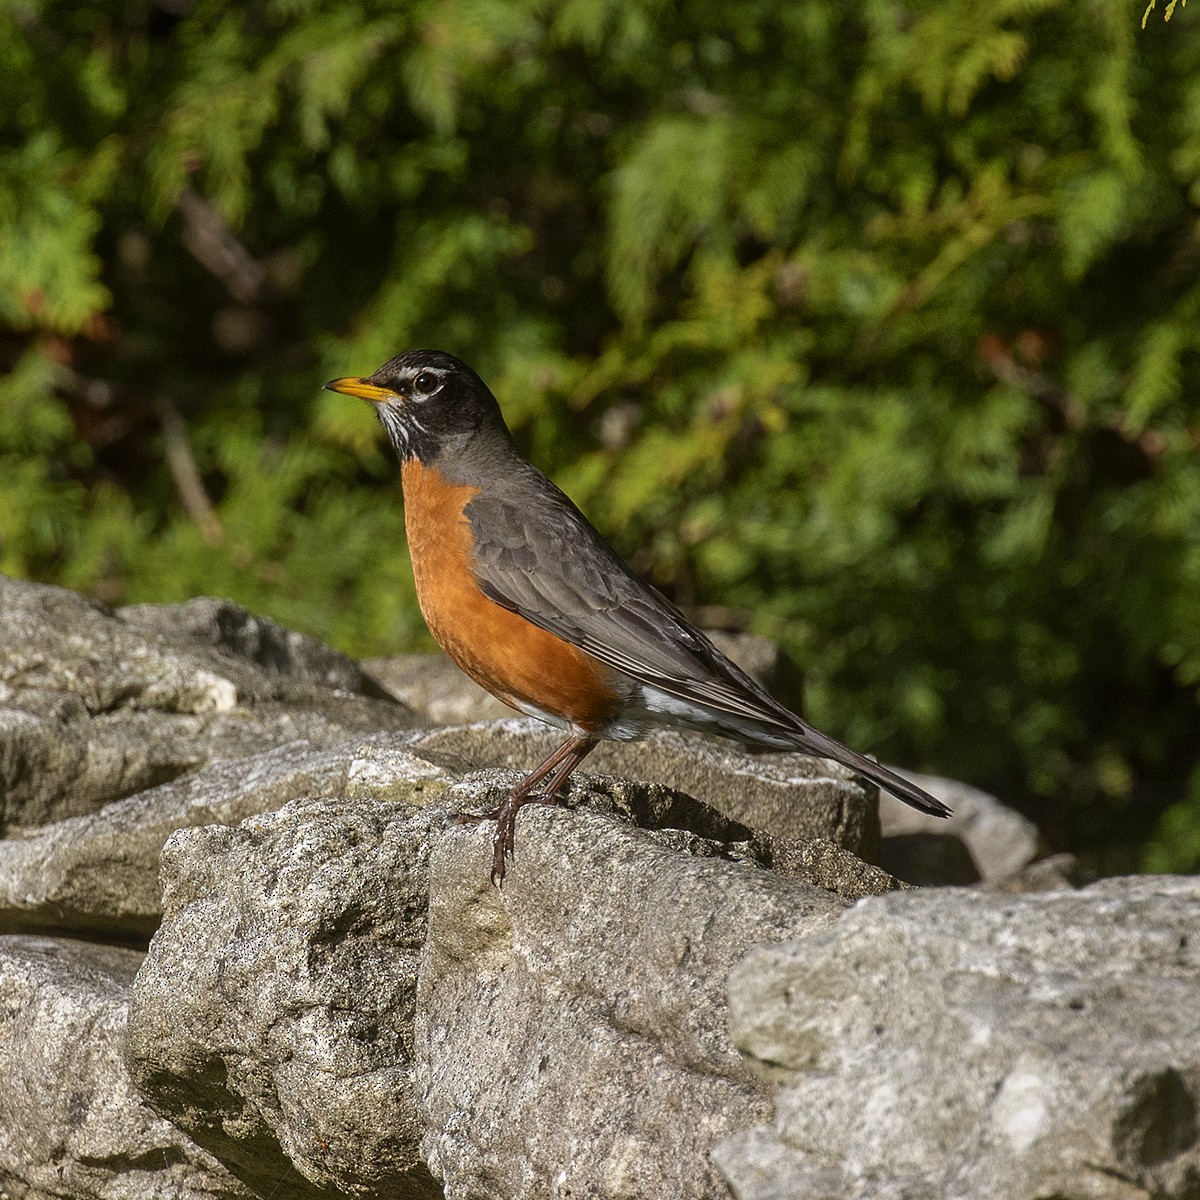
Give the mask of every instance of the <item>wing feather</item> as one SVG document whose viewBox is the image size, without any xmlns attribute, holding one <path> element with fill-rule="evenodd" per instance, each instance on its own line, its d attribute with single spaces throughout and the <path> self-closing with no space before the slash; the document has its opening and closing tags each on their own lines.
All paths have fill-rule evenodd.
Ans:
<svg viewBox="0 0 1200 1200">
<path fill-rule="evenodd" d="M 635 680 L 704 709 L 735 718 L 739 732 L 758 726 L 765 745 L 783 744 L 844 763 L 924 813 L 945 817 L 951 810 L 915 784 L 820 732 L 782 705 L 726 657 L 662 595 L 631 572 L 569 499 L 535 468 L 521 464 L 529 472 L 515 477 L 510 488 L 479 493 L 464 508 L 475 535 L 474 563 L 480 588 L 490 599 Z"/>
<path fill-rule="evenodd" d="M 633 574 L 570 501 L 539 473 L 538 484 L 556 493 L 557 504 L 520 505 L 502 495 L 480 494 L 465 507 L 475 535 L 474 563 L 480 587 L 494 602 L 575 645 L 624 674 L 685 701 L 775 728 L 782 733 L 803 734 L 809 728 L 736 666 L 688 622 L 664 596 Z"/>
</svg>

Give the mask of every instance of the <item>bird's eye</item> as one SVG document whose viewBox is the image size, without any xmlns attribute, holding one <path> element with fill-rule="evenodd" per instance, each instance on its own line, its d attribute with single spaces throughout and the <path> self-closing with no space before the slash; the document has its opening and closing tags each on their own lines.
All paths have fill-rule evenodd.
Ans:
<svg viewBox="0 0 1200 1200">
<path fill-rule="evenodd" d="M 413 380 L 413 391 L 419 394 L 428 394 L 437 389 L 439 382 L 438 377 L 428 371 L 421 371 Z"/>
</svg>

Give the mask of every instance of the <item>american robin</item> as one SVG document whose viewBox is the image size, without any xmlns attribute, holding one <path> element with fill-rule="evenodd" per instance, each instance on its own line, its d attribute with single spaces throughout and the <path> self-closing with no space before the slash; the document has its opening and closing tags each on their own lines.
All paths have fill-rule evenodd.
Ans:
<svg viewBox="0 0 1200 1200">
<path fill-rule="evenodd" d="M 566 740 L 516 787 L 499 808 L 493 847 L 492 882 L 501 882 L 514 847 L 516 813 L 531 799 L 552 804 L 560 787 L 602 739 L 631 740 L 658 726 L 691 728 L 763 748 L 803 752 L 843 763 L 923 813 L 947 817 L 951 810 L 914 784 L 827 736 L 784 707 L 726 657 L 664 597 L 632 572 L 572 502 L 548 479 L 519 455 L 494 396 L 476 373 L 449 353 L 417 349 L 393 358 L 368 377 L 333 379 L 326 389 L 371 400 L 401 463 L 407 536 L 420 607 L 433 636 L 461 669 L 504 703 L 569 732 Z"/>
</svg>

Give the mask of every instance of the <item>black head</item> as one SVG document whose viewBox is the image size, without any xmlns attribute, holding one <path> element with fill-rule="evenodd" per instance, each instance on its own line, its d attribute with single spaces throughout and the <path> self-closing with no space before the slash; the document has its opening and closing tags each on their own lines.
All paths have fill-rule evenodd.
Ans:
<svg viewBox="0 0 1200 1200">
<path fill-rule="evenodd" d="M 443 454 L 462 454 L 481 441 L 496 442 L 497 435 L 506 447 L 511 441 L 497 402 L 487 386 L 471 368 L 450 354 L 433 350 L 411 350 L 392 359 L 365 378 L 346 377 L 333 380 L 323 385 L 329 390 L 371 400 L 400 459 L 416 458 L 430 464 Z"/>
</svg>

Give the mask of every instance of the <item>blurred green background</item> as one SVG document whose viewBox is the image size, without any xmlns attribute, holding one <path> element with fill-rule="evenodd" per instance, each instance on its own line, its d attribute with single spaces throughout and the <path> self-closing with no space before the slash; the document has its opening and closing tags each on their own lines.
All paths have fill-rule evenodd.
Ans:
<svg viewBox="0 0 1200 1200">
<path fill-rule="evenodd" d="M 367 406 L 319 390 L 326 377 L 365 373 L 410 346 L 443 347 L 470 361 L 492 384 L 525 450 L 577 500 L 636 567 L 684 605 L 709 604 L 784 644 L 805 671 L 808 716 L 855 747 L 991 788 L 1100 870 L 1197 868 L 1200 851 L 1200 13 L 1181 8 L 1170 23 L 1118 0 L 711 0 L 417 0 L 413 3 L 2 0 L 0 29 L 0 571 L 75 587 L 112 604 L 222 594 L 360 656 L 427 647 L 405 554 L 397 473 Z"/>
</svg>

